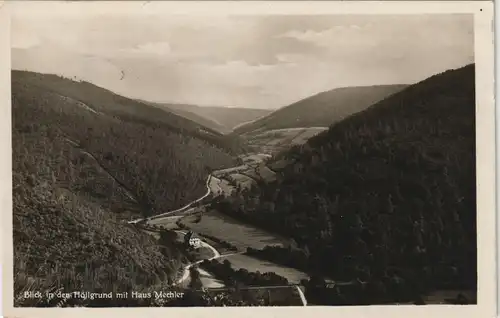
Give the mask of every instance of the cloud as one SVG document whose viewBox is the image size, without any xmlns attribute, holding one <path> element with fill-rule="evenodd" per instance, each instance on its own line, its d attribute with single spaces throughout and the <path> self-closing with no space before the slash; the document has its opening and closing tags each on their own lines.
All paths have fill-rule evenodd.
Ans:
<svg viewBox="0 0 500 318">
<path fill-rule="evenodd" d="M 36 47 L 40 45 L 41 43 L 40 35 L 35 32 L 31 29 L 29 25 L 19 23 L 15 23 L 13 20 L 11 30 L 11 47 L 18 49 L 27 49 Z"/>
<path fill-rule="evenodd" d="M 340 50 L 348 49 L 353 46 L 365 46 L 369 47 L 383 36 L 369 31 L 369 25 L 363 26 L 352 24 L 350 25 L 338 25 L 327 29 L 319 30 L 291 30 L 277 36 L 277 38 L 288 38 L 314 45 L 320 48 Z"/>
<path fill-rule="evenodd" d="M 292 30 L 285 33 L 277 36 L 278 37 L 292 38 L 300 41 L 311 42 L 321 45 L 326 41 L 334 37 L 339 35 L 343 35 L 347 32 L 361 30 L 362 28 L 357 25 L 341 25 L 339 26 L 335 26 L 331 28 L 319 31 L 311 30 L 300 31 L 298 30 Z"/>
<path fill-rule="evenodd" d="M 33 35 L 27 34 L 23 34 L 25 35 L 19 35 L 13 36 L 11 42 L 11 46 L 12 48 L 21 49 L 26 49 L 33 48 L 41 44 L 41 42 L 39 38 Z"/>
<path fill-rule="evenodd" d="M 473 59 L 473 17 L 452 15 L 358 16 L 347 15 L 299 16 L 223 16 L 194 15 L 186 16 L 165 14 L 145 15 L 139 10 L 121 16 L 96 14 L 84 16 L 53 16 L 46 10 L 25 15 L 20 7 L 12 21 L 13 47 L 17 50 L 13 57 L 14 67 L 44 72 L 54 72 L 86 79 L 125 95 L 145 99 L 206 105 L 215 104 L 249 107 L 278 107 L 319 92 L 341 86 L 404 83 L 414 82 L 446 69 L 462 66 Z M 120 81 L 122 69 L 127 76 Z"/>
<path fill-rule="evenodd" d="M 32 49 L 23 49 L 13 48 L 12 57 L 12 69 L 18 69 L 27 70 L 44 73 L 60 74 L 71 78 L 75 77 L 112 89 L 116 87 L 114 83 L 119 84 L 121 76 L 121 68 L 114 63 L 105 59 L 99 57 L 89 56 L 76 56 L 70 51 L 58 48 L 40 46 Z"/>
<path fill-rule="evenodd" d="M 223 64 L 217 64 L 209 67 L 216 71 L 223 72 L 231 72 L 235 74 L 259 72 L 266 72 L 275 69 L 278 65 L 264 64 L 252 65 L 247 62 L 243 60 L 233 60 L 227 62 Z"/>
<path fill-rule="evenodd" d="M 276 59 L 279 63 L 286 64 L 290 66 L 297 66 L 297 65 L 306 63 L 311 62 L 314 58 L 314 56 L 310 57 L 312 56 L 306 54 L 290 53 L 280 53 L 275 55 Z"/>
<path fill-rule="evenodd" d="M 149 42 L 151 43 L 146 43 L 140 44 L 133 48 L 118 50 L 122 53 L 128 54 L 151 55 L 164 56 L 169 54 L 172 52 L 172 48 L 168 42 L 157 42 L 153 43 Z"/>
</svg>

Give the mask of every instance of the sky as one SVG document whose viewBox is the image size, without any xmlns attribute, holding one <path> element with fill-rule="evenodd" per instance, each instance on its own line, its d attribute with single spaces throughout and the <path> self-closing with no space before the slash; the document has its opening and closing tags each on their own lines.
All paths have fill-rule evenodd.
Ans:
<svg viewBox="0 0 500 318">
<path fill-rule="evenodd" d="M 340 87 L 386 84 L 411 84 L 448 69 L 456 68 L 474 62 L 473 15 L 275 15 L 238 15 L 214 16 L 198 14 L 194 15 L 174 15 L 155 10 L 144 12 L 138 10 L 119 15 L 101 14 L 97 11 L 90 14 L 71 14 L 63 9 L 51 10 L 46 5 L 43 10 L 14 9 L 11 22 L 12 69 L 58 74 L 90 82 L 126 96 L 150 101 L 215 106 L 276 109 L 320 92 Z"/>
</svg>

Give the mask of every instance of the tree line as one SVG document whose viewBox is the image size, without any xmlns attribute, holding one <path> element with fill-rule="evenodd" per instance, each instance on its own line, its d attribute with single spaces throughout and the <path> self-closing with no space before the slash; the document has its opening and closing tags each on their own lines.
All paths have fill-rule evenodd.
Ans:
<svg viewBox="0 0 500 318">
<path fill-rule="evenodd" d="M 475 149 L 475 113 L 474 66 L 470 65 L 459 70 L 447 71 L 416 84 L 333 126 L 327 131 L 281 155 L 289 164 L 277 171 L 279 180 L 249 191 L 240 191 L 229 198 L 217 198 L 212 208 L 263 228 L 293 238 L 302 251 L 300 257 L 284 252 L 275 257 L 338 281 L 362 281 L 388 288 L 395 281 L 407 291 L 413 291 L 420 295 L 432 290 L 443 289 L 458 289 L 477 290 Z M 398 290 L 389 297 L 405 294 Z"/>
</svg>

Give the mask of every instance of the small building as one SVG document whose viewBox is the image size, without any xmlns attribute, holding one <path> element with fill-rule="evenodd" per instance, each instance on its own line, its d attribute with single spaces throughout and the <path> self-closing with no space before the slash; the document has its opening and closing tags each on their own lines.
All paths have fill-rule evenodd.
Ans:
<svg viewBox="0 0 500 318">
<path fill-rule="evenodd" d="M 190 231 L 185 235 L 184 240 L 185 244 L 195 249 L 200 247 L 201 245 L 201 238 L 191 231 Z"/>
</svg>

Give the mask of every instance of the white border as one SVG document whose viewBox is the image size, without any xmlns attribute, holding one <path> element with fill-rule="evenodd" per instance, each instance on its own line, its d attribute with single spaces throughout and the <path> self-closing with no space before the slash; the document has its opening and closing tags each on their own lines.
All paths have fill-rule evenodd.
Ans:
<svg viewBox="0 0 500 318">
<path fill-rule="evenodd" d="M 295 316 L 299 318 L 306 316 L 325 317 L 335 315 L 342 317 L 377 315 L 384 317 L 496 317 L 495 252 L 495 150 L 494 146 L 495 128 L 495 114 L 493 96 L 494 75 L 493 52 L 493 3 L 484 1 L 398 2 L 393 1 L 379 2 L 362 2 L 354 1 L 344 2 L 310 1 L 296 2 L 280 1 L 272 2 L 228 1 L 150 2 L 146 4 L 139 2 L 61 2 L 55 7 L 48 1 L 13 1 L 4 4 L 0 9 L 0 95 L 4 102 L 2 107 L 0 143 L 2 147 L 1 184 L 2 223 L 3 287 L 4 313 L 6 317 L 72 317 L 104 316 L 115 314 L 127 317 L 147 316 L 198 317 L 253 317 L 257 315 L 289 318 Z M 101 309 L 49 308 L 45 309 L 13 308 L 12 255 L 11 141 L 10 84 L 10 30 L 9 11 L 19 9 L 24 11 L 37 10 L 49 10 L 54 14 L 59 6 L 72 7 L 72 13 L 63 12 L 65 16 L 101 14 L 126 15 L 139 10 L 144 14 L 157 14 L 164 11 L 169 14 L 212 15 L 243 14 L 278 14 L 282 15 L 299 14 L 409 14 L 432 13 L 471 13 L 475 15 L 475 54 L 476 64 L 477 128 L 478 250 L 478 305 L 466 306 L 429 305 L 425 306 L 307 307 L 244 308 L 240 307 L 212 308 L 139 308 Z"/>
</svg>

